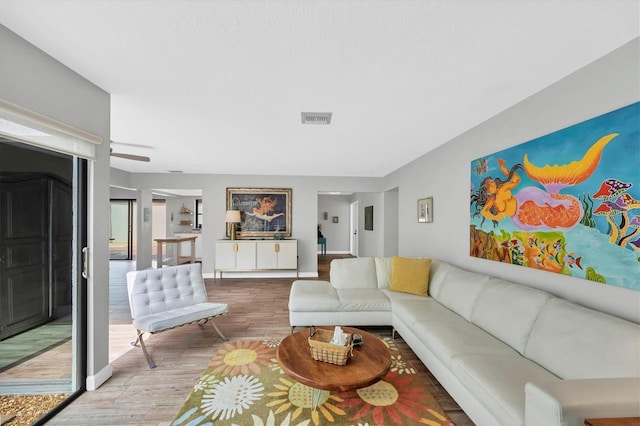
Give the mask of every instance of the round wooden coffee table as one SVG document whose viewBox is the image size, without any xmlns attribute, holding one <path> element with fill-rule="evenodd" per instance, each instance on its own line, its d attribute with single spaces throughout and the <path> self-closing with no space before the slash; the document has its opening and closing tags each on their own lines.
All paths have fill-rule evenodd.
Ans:
<svg viewBox="0 0 640 426">
<path fill-rule="evenodd" d="M 344 366 L 317 361 L 312 358 L 308 341 L 309 333 L 308 329 L 293 333 L 282 340 L 277 350 L 277 358 L 280 366 L 286 374 L 300 383 L 311 387 L 314 391 L 312 409 L 316 408 L 319 396 L 317 390 L 338 391 L 345 391 L 367 387 L 381 380 L 388 371 L 391 365 L 391 357 L 387 345 L 374 335 L 358 329 L 349 327 L 341 327 L 345 333 L 360 334 L 363 338 L 363 345 L 354 348 L 353 354 Z M 334 327 L 316 327 L 332 330 Z"/>
</svg>

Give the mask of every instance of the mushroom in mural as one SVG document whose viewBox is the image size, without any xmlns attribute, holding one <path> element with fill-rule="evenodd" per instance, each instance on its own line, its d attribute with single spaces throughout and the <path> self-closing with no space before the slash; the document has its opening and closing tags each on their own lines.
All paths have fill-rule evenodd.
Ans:
<svg viewBox="0 0 640 426">
<path fill-rule="evenodd" d="M 632 187 L 631 183 L 622 182 L 616 179 L 606 179 L 601 184 L 600 188 L 592 197 L 605 200 L 594 210 L 593 214 L 600 215 L 604 215 L 610 225 L 610 242 L 615 243 L 624 248 L 635 235 L 640 234 L 640 230 L 637 225 L 637 221 L 640 221 L 639 216 L 636 216 L 630 221 L 628 211 L 640 208 L 640 201 L 633 198 L 627 191 Z M 616 224 L 611 216 L 621 215 L 620 223 Z M 631 233 L 627 234 L 630 228 L 634 229 Z M 615 201 L 610 201 L 615 197 Z"/>
<path fill-rule="evenodd" d="M 640 235 L 640 216 L 634 216 L 629 223 L 629 227 L 634 228 L 634 231 L 624 237 L 620 239 L 620 243 L 619 243 L 621 247 L 625 247 L 628 243 L 635 251 L 640 251 L 640 238 L 633 241 L 630 240 L 637 235 Z"/>
<path fill-rule="evenodd" d="M 610 230 L 609 234 L 610 236 L 609 243 L 615 244 L 620 232 L 618 226 L 611 217 L 622 213 L 622 208 L 621 208 L 611 201 L 605 200 L 598 207 L 593 213 L 595 215 L 604 215 L 607 221 L 610 225 Z"/>
<path fill-rule="evenodd" d="M 597 193 L 592 196 L 595 198 L 610 198 L 620 194 L 628 190 L 632 185 L 631 183 L 624 183 L 616 179 L 607 179 L 602 182 L 600 187 Z"/>
</svg>

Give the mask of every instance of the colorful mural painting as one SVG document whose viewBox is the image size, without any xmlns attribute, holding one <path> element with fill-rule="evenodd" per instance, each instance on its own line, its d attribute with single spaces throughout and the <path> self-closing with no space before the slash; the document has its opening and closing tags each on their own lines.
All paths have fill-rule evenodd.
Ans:
<svg viewBox="0 0 640 426">
<path fill-rule="evenodd" d="M 471 256 L 543 270 L 640 291 L 640 106 L 639 102 L 516 146 L 475 160 L 471 165 L 470 222 L 470 252 Z"/>
</svg>

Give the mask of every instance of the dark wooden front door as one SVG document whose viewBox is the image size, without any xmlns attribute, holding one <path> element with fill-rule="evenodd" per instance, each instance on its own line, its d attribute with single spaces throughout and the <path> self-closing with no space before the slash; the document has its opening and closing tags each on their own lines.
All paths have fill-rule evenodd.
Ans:
<svg viewBox="0 0 640 426">
<path fill-rule="evenodd" d="M 49 197 L 48 180 L 42 177 L 17 177 L 2 179 L 0 190 L 0 339 L 6 338 L 47 321 L 51 315 L 50 302 L 50 286 L 48 258 L 49 236 L 48 228 L 49 216 L 48 201 Z"/>
<path fill-rule="evenodd" d="M 73 198 L 71 185 L 58 179 L 53 179 L 50 183 L 50 189 L 51 193 L 50 202 L 51 256 L 50 266 L 53 298 L 52 303 L 54 318 L 59 318 L 72 313 L 73 271 L 72 267 L 73 243 Z"/>
</svg>

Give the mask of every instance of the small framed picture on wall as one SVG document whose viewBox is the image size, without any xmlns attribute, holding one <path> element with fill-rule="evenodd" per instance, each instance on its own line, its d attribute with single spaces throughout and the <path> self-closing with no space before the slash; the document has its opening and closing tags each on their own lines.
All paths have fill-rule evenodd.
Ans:
<svg viewBox="0 0 640 426">
<path fill-rule="evenodd" d="M 423 223 L 433 222 L 433 197 L 427 197 L 429 198 L 419 199 L 418 202 L 418 222 Z"/>
<path fill-rule="evenodd" d="M 364 229 L 367 230 L 373 230 L 373 206 L 368 206 L 364 208 Z"/>
</svg>

